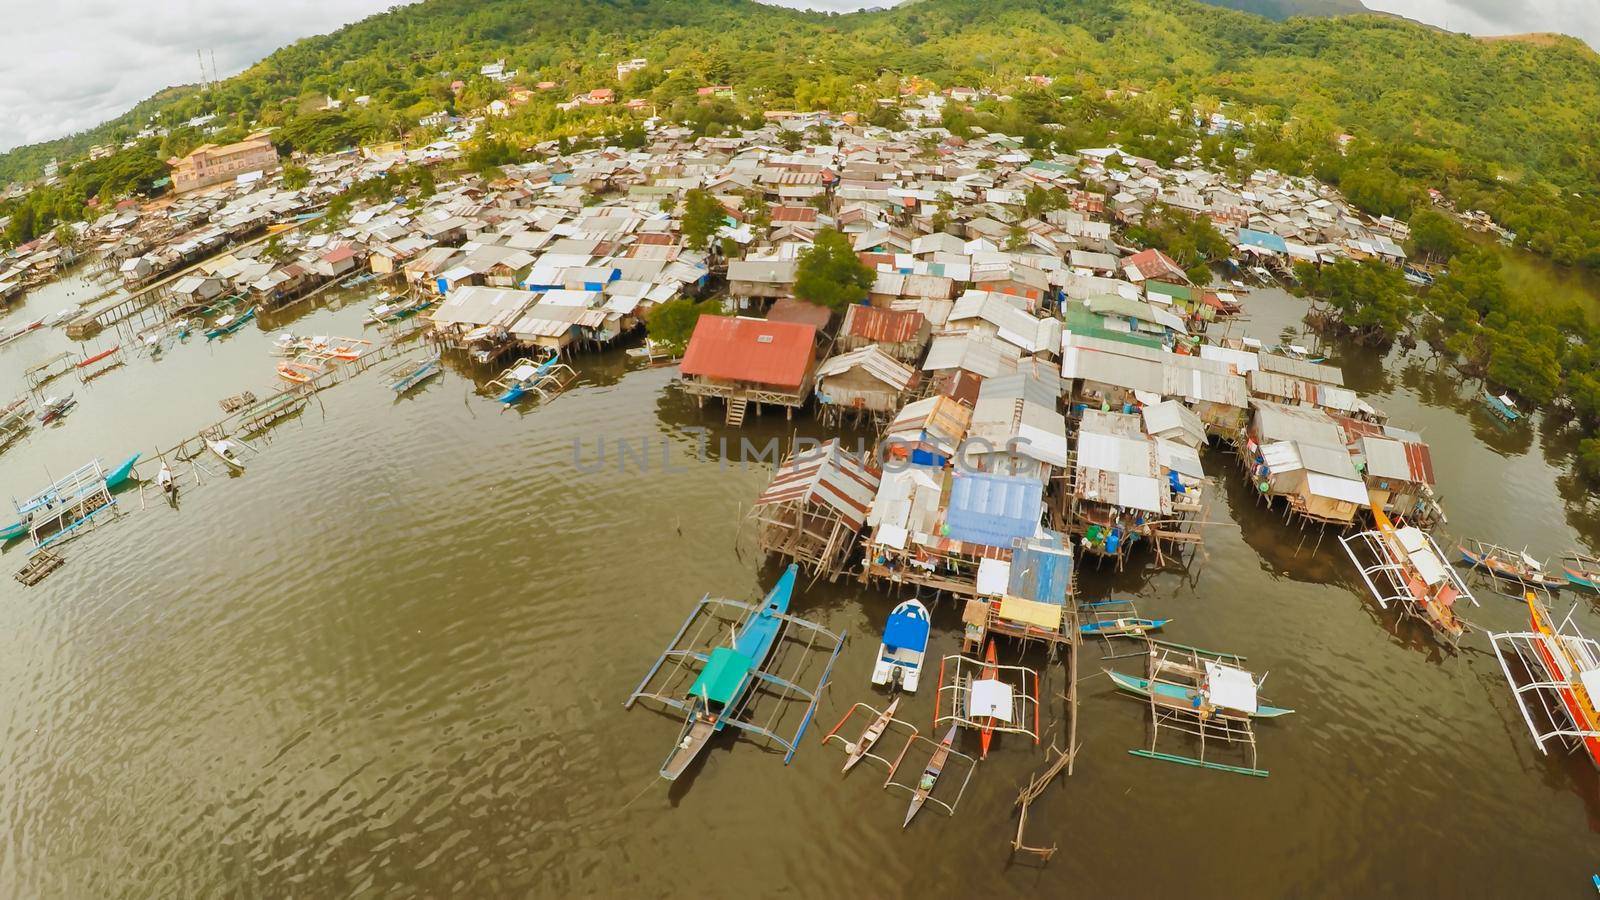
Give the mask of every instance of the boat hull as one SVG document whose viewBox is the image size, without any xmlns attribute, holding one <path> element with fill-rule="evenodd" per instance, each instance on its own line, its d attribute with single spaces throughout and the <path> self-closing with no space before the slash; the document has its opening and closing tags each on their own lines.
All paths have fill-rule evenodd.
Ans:
<svg viewBox="0 0 1600 900">
<path fill-rule="evenodd" d="M 142 455 L 137 453 L 127 459 L 105 477 L 107 489 L 115 489 L 127 481 L 130 476 L 134 466 Z"/>
<path fill-rule="evenodd" d="M 1563 687 L 1558 689 L 1558 693 L 1568 714 L 1580 728 L 1592 725 L 1590 717 L 1571 688 Z M 1545 639 L 1534 642 L 1537 652 L 1552 674 L 1564 671 L 1547 645 L 1547 641 L 1557 639 L 1546 634 Z M 1582 743 L 1591 762 L 1600 770 L 1600 736 L 1592 736 L 1583 737 Z M 1543 634 L 1545 633 L 1535 621 L 1535 628 Z"/>
<path fill-rule="evenodd" d="M 1463 547 L 1458 547 L 1463 562 L 1498 578 L 1509 580 L 1526 586 L 1541 587 L 1551 590 L 1556 590 L 1566 583 L 1565 579 L 1513 571 L 1494 564 L 1491 560 Z"/>
<path fill-rule="evenodd" d="M 683 774 L 694 761 L 702 753 L 717 729 L 718 719 L 702 715 L 696 715 L 685 727 L 684 734 L 660 769 L 660 777 L 673 782 Z"/>
<path fill-rule="evenodd" d="M 1109 677 L 1122 690 L 1147 698 L 1152 696 L 1149 679 L 1108 670 Z M 1273 718 L 1293 713 L 1292 709 L 1279 708 L 1263 704 L 1258 706 L 1256 713 L 1250 714 L 1252 718 Z M 1169 699 L 1187 700 L 1189 692 L 1175 685 L 1157 684 L 1156 692 Z"/>
</svg>

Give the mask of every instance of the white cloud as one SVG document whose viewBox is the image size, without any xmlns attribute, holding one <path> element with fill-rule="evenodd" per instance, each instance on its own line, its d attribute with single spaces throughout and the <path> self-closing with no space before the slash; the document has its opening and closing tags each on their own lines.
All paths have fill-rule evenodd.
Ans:
<svg viewBox="0 0 1600 900">
<path fill-rule="evenodd" d="M 124 0 L 5 0 L 0 6 L 7 34 L 0 60 L 0 149 L 54 138 L 89 128 L 116 116 L 162 88 L 199 81 L 201 67 L 195 51 L 202 50 L 208 70 L 214 57 L 218 76 L 228 77 L 295 39 L 329 31 L 389 7 L 402 0 Z"/>
</svg>

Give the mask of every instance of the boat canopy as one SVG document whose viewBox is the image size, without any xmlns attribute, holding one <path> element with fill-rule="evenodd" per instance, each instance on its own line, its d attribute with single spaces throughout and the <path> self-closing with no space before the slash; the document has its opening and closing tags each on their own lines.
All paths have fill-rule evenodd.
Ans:
<svg viewBox="0 0 1600 900">
<path fill-rule="evenodd" d="M 883 643 L 890 648 L 922 651 L 926 649 L 929 633 L 929 624 L 925 614 L 914 608 L 907 608 L 890 616 L 884 631 Z"/>
<path fill-rule="evenodd" d="M 1205 664 L 1208 699 L 1215 705 L 1252 714 L 1258 711 L 1257 688 L 1251 674 L 1243 670 L 1207 660 Z"/>
<path fill-rule="evenodd" d="M 730 703 L 737 695 L 753 667 L 753 662 L 749 656 L 727 647 L 717 647 L 712 651 L 704 668 L 690 688 L 690 695 L 723 705 Z"/>
</svg>

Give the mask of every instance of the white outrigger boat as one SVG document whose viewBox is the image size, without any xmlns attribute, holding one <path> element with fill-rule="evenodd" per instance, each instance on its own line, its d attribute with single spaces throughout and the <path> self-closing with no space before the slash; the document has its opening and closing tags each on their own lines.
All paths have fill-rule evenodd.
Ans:
<svg viewBox="0 0 1600 900">
<path fill-rule="evenodd" d="M 930 629 L 929 611 L 914 597 L 897 605 L 890 614 L 871 679 L 874 685 L 895 685 L 908 692 L 916 692 L 926 651 Z"/>
<path fill-rule="evenodd" d="M 241 472 L 245 471 L 246 465 L 239 451 L 240 446 L 238 442 L 226 438 L 219 440 L 210 440 L 206 442 L 208 450 L 233 470 Z"/>
</svg>

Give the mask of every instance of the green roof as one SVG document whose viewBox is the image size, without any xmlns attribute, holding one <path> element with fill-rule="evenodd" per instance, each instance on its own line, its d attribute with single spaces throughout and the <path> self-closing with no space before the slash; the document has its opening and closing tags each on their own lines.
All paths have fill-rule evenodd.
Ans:
<svg viewBox="0 0 1600 900">
<path fill-rule="evenodd" d="M 1104 317 L 1086 308 L 1081 302 L 1070 302 L 1065 305 L 1064 310 L 1065 328 L 1073 333 L 1105 340 L 1117 341 L 1133 345 L 1160 349 L 1163 345 L 1162 341 L 1152 336 L 1120 330 L 1109 329 L 1104 326 Z"/>
<path fill-rule="evenodd" d="M 705 667 L 690 688 L 690 694 L 725 706 L 734 700 L 739 690 L 747 678 L 753 664 L 749 656 L 728 647 L 717 647 L 711 653 Z"/>
<path fill-rule="evenodd" d="M 1146 281 L 1145 287 L 1147 294 L 1152 293 L 1187 301 L 1195 300 L 1194 290 L 1189 286 L 1167 284 L 1162 282 Z"/>
</svg>

